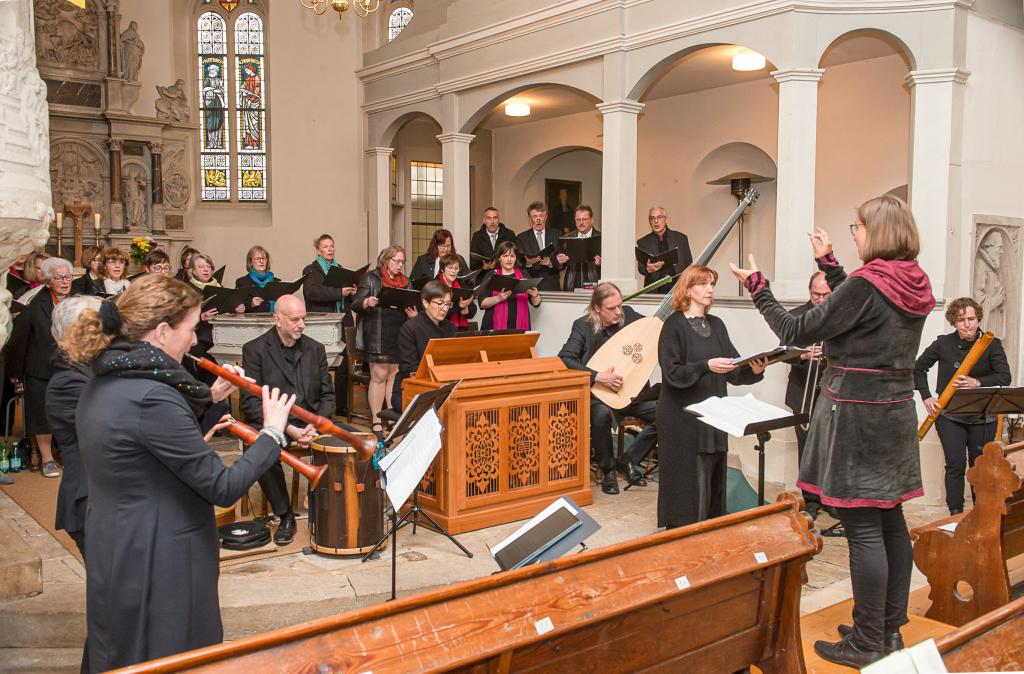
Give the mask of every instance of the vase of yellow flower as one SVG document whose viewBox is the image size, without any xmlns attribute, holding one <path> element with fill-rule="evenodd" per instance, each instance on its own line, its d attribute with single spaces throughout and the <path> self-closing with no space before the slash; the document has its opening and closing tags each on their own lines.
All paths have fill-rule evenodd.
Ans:
<svg viewBox="0 0 1024 674">
<path fill-rule="evenodd" d="M 147 236 L 145 237 L 135 237 L 131 239 L 131 243 L 129 255 L 135 266 L 140 267 L 148 254 L 157 246 L 157 241 Z"/>
</svg>

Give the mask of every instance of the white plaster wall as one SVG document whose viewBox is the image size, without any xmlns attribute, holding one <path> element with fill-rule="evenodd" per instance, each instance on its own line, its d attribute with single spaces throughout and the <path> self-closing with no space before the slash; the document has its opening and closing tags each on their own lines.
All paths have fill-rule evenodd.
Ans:
<svg viewBox="0 0 1024 674">
<path fill-rule="evenodd" d="M 535 172 L 523 191 L 522 195 L 517 198 L 515 207 L 509 217 L 511 221 L 523 224 L 514 231 L 525 230 L 527 223 L 526 209 L 531 202 L 545 200 L 545 179 L 578 181 L 582 183 L 581 203 L 589 205 L 593 208 L 595 228 L 602 229 L 601 206 L 602 154 L 592 150 L 574 150 L 558 156 L 545 163 Z"/>
</svg>

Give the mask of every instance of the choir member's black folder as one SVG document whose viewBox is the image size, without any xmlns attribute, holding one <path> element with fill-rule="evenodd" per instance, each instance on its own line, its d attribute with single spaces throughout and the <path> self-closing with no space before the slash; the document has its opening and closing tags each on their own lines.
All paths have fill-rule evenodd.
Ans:
<svg viewBox="0 0 1024 674">
<path fill-rule="evenodd" d="M 418 290 L 383 287 L 378 295 L 380 301 L 380 305 L 397 309 L 402 310 L 409 307 L 419 310 L 421 307 L 420 297 L 422 296 Z"/>
<path fill-rule="evenodd" d="M 215 271 L 212 276 L 217 282 L 219 284 L 223 285 L 223 279 L 225 272 L 226 266 L 222 266 Z"/>
<path fill-rule="evenodd" d="M 477 296 L 483 298 L 494 292 L 500 292 L 504 290 L 511 290 L 513 294 L 520 293 L 525 293 L 528 289 L 537 287 L 543 279 L 539 278 L 529 278 L 517 279 L 512 275 L 508 275 L 490 274 L 475 290 Z"/>
<path fill-rule="evenodd" d="M 731 359 L 732 364 L 738 366 L 747 365 L 753 360 L 767 358 L 770 364 L 793 361 L 799 359 L 803 354 L 807 352 L 806 348 L 781 345 L 767 351 L 750 356 L 743 356 Z"/>
<path fill-rule="evenodd" d="M 305 276 L 304 276 L 293 282 L 274 281 L 267 283 L 263 288 L 254 285 L 250 288 L 252 296 L 259 297 L 267 301 L 274 301 L 287 294 L 293 294 L 302 286 Z"/>
<path fill-rule="evenodd" d="M 566 508 L 559 508 L 494 555 L 495 559 L 503 571 L 518 568 L 537 561 L 540 556 L 563 538 L 582 526 L 582 522 Z"/>
<path fill-rule="evenodd" d="M 564 251 L 570 258 L 569 262 L 575 264 L 591 263 L 595 257 L 600 256 L 601 252 L 601 238 L 597 233 L 588 238 L 583 238 L 571 236 L 558 238 Z"/>
<path fill-rule="evenodd" d="M 31 284 L 28 282 L 10 273 L 7 273 L 6 279 L 6 288 L 11 293 L 13 298 L 17 299 L 31 288 Z"/>
<path fill-rule="evenodd" d="M 357 270 L 349 270 L 339 266 L 331 267 L 324 282 L 325 286 L 337 288 L 342 288 L 357 285 L 362 277 L 368 269 L 370 265 L 366 265 Z"/>
<path fill-rule="evenodd" d="M 477 288 L 454 288 L 450 288 L 452 295 L 452 300 L 454 304 L 464 300 L 475 296 Z"/>
<path fill-rule="evenodd" d="M 202 312 L 216 308 L 219 314 L 233 313 L 238 305 L 244 305 L 248 307 L 249 301 L 252 296 L 251 288 L 231 289 L 214 286 L 206 286 L 203 290 L 204 299 L 202 303 Z"/>
<path fill-rule="evenodd" d="M 430 281 L 435 279 L 428 277 L 422 277 L 410 282 L 411 288 L 417 291 L 421 291 L 426 284 Z"/>
<path fill-rule="evenodd" d="M 678 263 L 678 248 L 673 248 L 663 253 L 655 254 L 651 254 L 637 246 L 635 250 L 636 261 L 641 264 L 646 264 L 649 262 L 656 262 L 661 261 L 665 262 L 665 266 L 674 268 Z"/>
<path fill-rule="evenodd" d="M 542 249 L 536 253 L 532 254 L 523 253 L 523 257 L 531 259 L 538 259 L 546 257 L 549 257 L 554 254 L 555 250 L 555 246 L 553 243 L 549 243 Z"/>
</svg>

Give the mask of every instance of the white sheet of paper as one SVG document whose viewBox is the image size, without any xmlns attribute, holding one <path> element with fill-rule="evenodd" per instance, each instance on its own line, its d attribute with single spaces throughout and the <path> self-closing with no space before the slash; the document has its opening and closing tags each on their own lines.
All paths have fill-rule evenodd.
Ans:
<svg viewBox="0 0 1024 674">
<path fill-rule="evenodd" d="M 860 670 L 865 674 L 939 674 L 947 672 L 941 656 L 933 639 L 929 639 L 916 645 L 894 653 Z"/>
<path fill-rule="evenodd" d="M 435 410 L 430 409 L 392 451 L 380 461 L 385 489 L 393 506 L 398 509 L 409 499 L 442 446 L 441 441 L 442 426 Z"/>
<path fill-rule="evenodd" d="M 547 506 L 539 513 L 507 537 L 489 549 L 493 557 L 505 547 L 519 538 L 556 510 L 562 507 L 575 516 L 578 511 L 563 498 L 559 498 Z"/>
<path fill-rule="evenodd" d="M 957 528 L 958 522 L 952 522 L 939 526 L 938 529 L 939 529 L 951 532 L 955 532 L 956 528 Z"/>
<path fill-rule="evenodd" d="M 688 406 L 686 410 L 701 414 L 700 421 L 736 437 L 743 437 L 745 428 L 749 424 L 791 416 L 791 412 L 756 399 L 751 393 L 744 396 L 722 397 L 712 397 L 693 405 Z"/>
</svg>

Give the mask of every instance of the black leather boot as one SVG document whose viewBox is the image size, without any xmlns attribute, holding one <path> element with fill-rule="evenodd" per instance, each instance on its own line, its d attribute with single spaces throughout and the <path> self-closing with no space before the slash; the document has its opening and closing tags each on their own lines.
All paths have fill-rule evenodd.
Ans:
<svg viewBox="0 0 1024 674">
<path fill-rule="evenodd" d="M 905 648 L 903 640 L 899 629 L 891 630 L 886 629 L 884 633 L 883 638 L 883 648 L 882 652 L 885 657 L 893 652 L 901 650 Z M 845 637 L 852 633 L 852 627 L 848 625 L 843 624 L 838 626 L 837 630 L 841 637 Z"/>
<path fill-rule="evenodd" d="M 296 521 L 294 513 L 290 512 L 281 516 L 281 521 L 274 535 L 274 541 L 276 545 L 283 546 L 292 542 L 294 538 L 296 529 Z"/>
<path fill-rule="evenodd" d="M 883 658 L 882 652 L 862 650 L 853 643 L 851 637 L 847 636 L 835 643 L 824 641 L 816 641 L 814 645 L 815 652 L 821 657 L 829 662 L 859 669 Z"/>
</svg>

